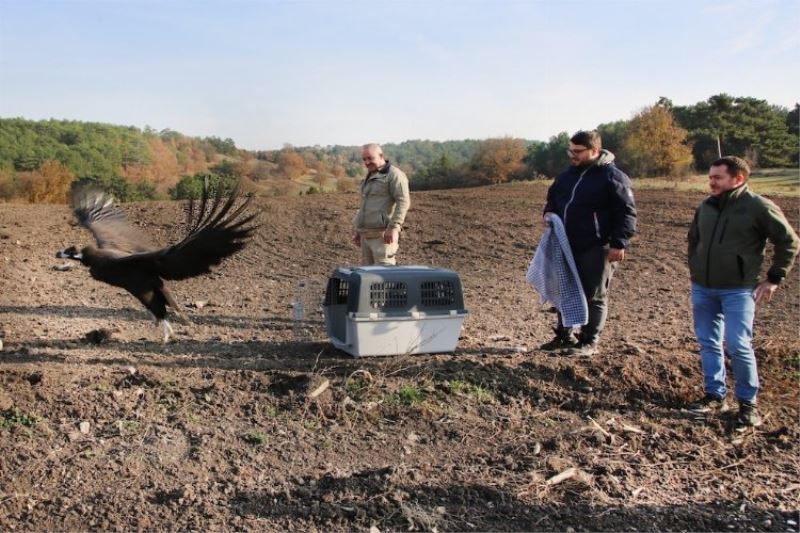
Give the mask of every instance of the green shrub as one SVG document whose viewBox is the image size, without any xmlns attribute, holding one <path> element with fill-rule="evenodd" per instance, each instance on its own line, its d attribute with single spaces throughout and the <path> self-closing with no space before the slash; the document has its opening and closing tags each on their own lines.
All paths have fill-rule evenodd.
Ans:
<svg viewBox="0 0 800 533">
<path fill-rule="evenodd" d="M 0 428 L 10 428 L 14 426 L 19 426 L 32 427 L 36 422 L 36 417 L 22 412 L 18 408 L 14 407 L 15 408 L 0 411 Z"/>
<path fill-rule="evenodd" d="M 263 433 L 255 431 L 251 431 L 242 438 L 248 443 L 257 446 L 265 445 L 268 441 L 268 437 Z"/>
<path fill-rule="evenodd" d="M 201 198 L 205 182 L 208 184 L 209 194 L 213 196 L 221 186 L 223 193 L 232 191 L 237 183 L 239 178 L 229 175 L 224 175 L 205 173 L 198 173 L 190 176 L 183 176 L 173 189 L 169 190 L 170 197 L 177 200 Z"/>
<path fill-rule="evenodd" d="M 85 176 L 73 183 L 73 188 L 84 186 L 90 184 L 99 187 L 115 197 L 117 201 L 124 202 L 131 202 L 157 199 L 158 196 L 155 184 L 148 181 L 143 181 L 136 183 L 129 182 L 124 177 L 115 175 L 111 177 Z"/>
</svg>

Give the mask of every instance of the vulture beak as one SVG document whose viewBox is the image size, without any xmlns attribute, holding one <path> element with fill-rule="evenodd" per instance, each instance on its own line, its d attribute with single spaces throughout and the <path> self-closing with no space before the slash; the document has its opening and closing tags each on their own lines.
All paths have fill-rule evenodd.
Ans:
<svg viewBox="0 0 800 533">
<path fill-rule="evenodd" d="M 80 260 L 82 259 L 82 254 L 76 250 L 74 246 L 72 247 L 66 248 L 57 252 L 55 257 L 57 258 Z"/>
</svg>

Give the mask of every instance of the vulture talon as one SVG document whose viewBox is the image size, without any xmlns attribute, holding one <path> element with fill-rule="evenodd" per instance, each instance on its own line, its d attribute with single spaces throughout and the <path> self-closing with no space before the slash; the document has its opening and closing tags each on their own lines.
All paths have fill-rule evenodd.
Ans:
<svg viewBox="0 0 800 533">
<path fill-rule="evenodd" d="M 170 335 L 174 335 L 174 331 L 172 327 L 167 320 L 160 320 L 160 324 L 162 328 L 163 333 L 162 342 L 164 344 L 168 343 Z"/>
</svg>

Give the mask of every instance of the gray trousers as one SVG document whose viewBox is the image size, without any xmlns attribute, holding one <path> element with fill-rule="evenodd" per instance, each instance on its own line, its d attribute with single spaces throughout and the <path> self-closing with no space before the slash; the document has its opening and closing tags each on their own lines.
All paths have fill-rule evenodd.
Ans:
<svg viewBox="0 0 800 533">
<path fill-rule="evenodd" d="M 588 303 L 588 323 L 581 327 L 579 340 L 584 343 L 593 343 L 597 342 L 606 322 L 608 311 L 608 291 L 617 264 L 608 262 L 608 246 L 595 246 L 574 256 L 582 287 Z M 572 332 L 563 326 L 559 315 L 558 329 L 560 334 L 568 335 Z"/>
</svg>

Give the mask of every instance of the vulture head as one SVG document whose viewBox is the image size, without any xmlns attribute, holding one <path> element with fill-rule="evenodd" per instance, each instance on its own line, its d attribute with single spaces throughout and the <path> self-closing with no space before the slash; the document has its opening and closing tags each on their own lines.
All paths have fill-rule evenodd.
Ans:
<svg viewBox="0 0 800 533">
<path fill-rule="evenodd" d="M 62 250 L 61 250 L 56 253 L 56 258 L 70 259 L 79 261 L 83 262 L 83 251 L 78 250 L 76 246 L 71 246 Z"/>
</svg>

